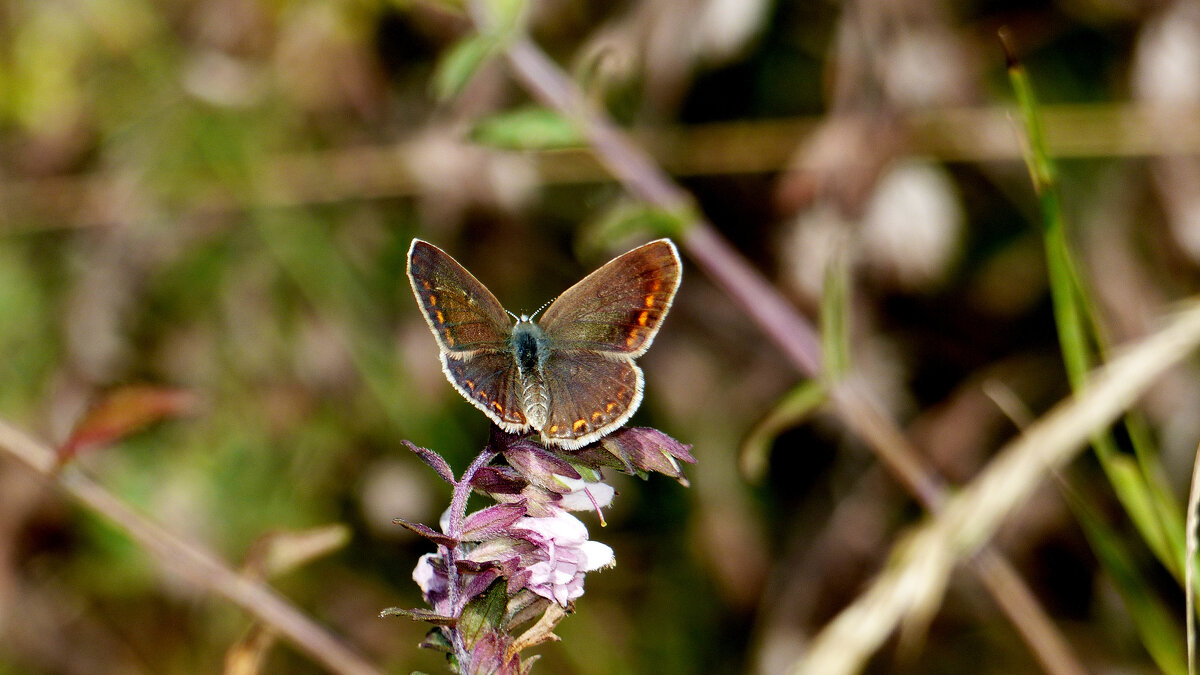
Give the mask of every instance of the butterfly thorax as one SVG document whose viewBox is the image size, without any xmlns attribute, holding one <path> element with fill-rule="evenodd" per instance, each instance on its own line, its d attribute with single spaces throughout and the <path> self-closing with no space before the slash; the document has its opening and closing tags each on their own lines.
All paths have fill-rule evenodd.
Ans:
<svg viewBox="0 0 1200 675">
<path fill-rule="evenodd" d="M 529 423 L 535 428 L 540 430 L 548 418 L 549 399 L 543 376 L 543 365 L 550 352 L 549 340 L 540 327 L 523 314 L 513 328 L 510 338 L 511 348 L 517 364 L 521 382 L 520 395 L 523 410 Z"/>
</svg>

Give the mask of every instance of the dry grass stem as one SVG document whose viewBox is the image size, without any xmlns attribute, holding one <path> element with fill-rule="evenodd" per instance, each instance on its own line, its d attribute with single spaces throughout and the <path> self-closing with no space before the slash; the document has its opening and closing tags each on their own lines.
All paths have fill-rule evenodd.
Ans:
<svg viewBox="0 0 1200 675">
<path fill-rule="evenodd" d="M 69 466 L 55 474 L 56 456 L 52 449 L 5 422 L 0 420 L 0 449 L 20 460 L 43 477 L 54 482 L 74 499 L 127 534 L 167 569 L 234 603 L 290 641 L 295 647 L 334 672 L 352 675 L 374 675 L 382 672 L 266 585 L 239 574 L 199 544 L 187 540 L 138 513 L 81 472 Z"/>
<path fill-rule="evenodd" d="M 414 152 L 411 142 L 389 145 L 348 147 L 318 152 L 279 155 L 265 160 L 254 192 L 257 205 L 276 208 L 414 196 L 421 188 L 404 159 Z M 1045 105 L 1041 110 L 1050 151 L 1059 158 L 1183 156 L 1200 153 L 1200 108 L 1108 103 L 1104 105 Z M 631 131 L 632 138 L 673 175 L 690 176 L 771 173 L 787 169 L 797 144 L 828 120 L 816 117 L 712 124 Z M 0 229 L 25 221 L 58 228 L 100 227 L 148 217 L 129 178 L 113 172 L 0 182 L 0 211 L 6 214 Z M 1008 107 L 982 107 L 924 110 L 912 113 L 902 120 L 908 133 L 903 153 L 949 161 L 976 162 L 1017 161 L 1023 153 L 1013 133 Z M 543 185 L 607 182 L 611 175 L 591 151 L 580 149 L 529 153 Z M 212 216 L 239 212 L 245 206 L 232 201 L 199 205 L 203 213 Z M 223 194 L 220 185 L 195 185 L 196 195 Z"/>
<path fill-rule="evenodd" d="M 1186 545 L 1185 580 L 1186 630 L 1188 657 L 1188 675 L 1195 675 L 1195 645 L 1196 641 L 1195 628 L 1195 571 L 1197 548 L 1197 528 L 1200 517 L 1196 510 L 1200 504 L 1200 448 L 1198 450 L 1193 463 L 1193 471 L 1186 512 Z"/>
<path fill-rule="evenodd" d="M 610 120 L 589 108 L 584 97 L 571 80 L 529 40 L 517 40 L 508 50 L 508 60 L 517 77 L 544 103 L 581 123 L 597 157 L 629 191 L 655 206 L 674 211 L 686 207 L 690 198 L 640 147 L 629 140 Z M 795 310 L 794 306 L 728 245 L 711 224 L 696 213 L 682 236 L 684 249 L 727 294 L 736 299 L 799 372 L 811 377 L 821 377 L 823 364 L 820 341 L 813 326 Z M 938 510 L 946 493 L 942 479 L 926 464 L 897 426 L 877 404 L 865 387 L 847 383 L 835 387 L 832 397 L 844 422 L 869 443 L 886 466 L 927 509 Z M 1070 651 L 1065 640 L 1056 633 L 1029 645 L 1043 664 L 1053 665 Z M 1043 614 L 1040 625 L 1053 625 L 1034 602 L 1025 608 Z M 993 565 L 1009 566 L 998 554 L 983 553 L 994 556 Z M 997 602 L 1006 611 L 1012 608 L 1005 601 Z M 999 584 L 995 580 L 984 583 L 990 589 Z M 1020 579 L 1012 569 L 1008 581 Z M 1009 616 L 1014 623 L 1025 619 L 1021 616 Z M 987 575 L 989 567 L 980 567 L 980 571 Z"/>
<path fill-rule="evenodd" d="M 893 562 L 860 597 L 819 634 L 806 658 L 792 670 L 796 673 L 838 674 L 857 671 L 908 614 L 925 603 L 937 601 L 955 564 L 976 552 L 1049 471 L 1063 465 L 1084 448 L 1090 436 L 1126 410 L 1161 374 L 1191 353 L 1200 343 L 1200 307 L 1191 307 L 1174 318 L 1170 325 L 1142 341 L 1100 370 L 1081 393 L 1065 402 L 1008 445 L 971 484 L 947 501 L 945 508 L 898 545 Z"/>
</svg>

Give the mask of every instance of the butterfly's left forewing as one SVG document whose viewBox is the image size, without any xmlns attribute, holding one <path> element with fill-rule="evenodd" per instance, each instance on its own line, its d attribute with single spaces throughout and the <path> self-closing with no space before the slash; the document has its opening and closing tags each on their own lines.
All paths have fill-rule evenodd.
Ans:
<svg viewBox="0 0 1200 675">
<path fill-rule="evenodd" d="M 567 290 L 550 305 L 538 323 L 550 339 L 555 349 L 582 349 L 638 357 L 648 349 L 671 305 L 681 278 L 681 263 L 674 245 L 669 240 L 663 239 L 649 243 L 614 259 Z"/>
<path fill-rule="evenodd" d="M 408 259 L 408 275 L 416 300 L 442 351 L 459 360 L 476 352 L 494 352 L 506 349 L 511 323 L 503 307 L 491 292 L 463 267 L 441 249 L 415 238 L 410 248 Z"/>
</svg>

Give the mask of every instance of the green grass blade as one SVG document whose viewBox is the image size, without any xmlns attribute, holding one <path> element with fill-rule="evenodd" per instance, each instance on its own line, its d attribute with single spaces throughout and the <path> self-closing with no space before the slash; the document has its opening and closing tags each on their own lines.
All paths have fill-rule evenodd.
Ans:
<svg viewBox="0 0 1200 675">
<path fill-rule="evenodd" d="M 1125 550 L 1119 536 L 1098 517 L 1095 510 L 1084 502 L 1080 494 L 1067 491 L 1069 503 L 1083 529 L 1091 547 L 1105 571 L 1113 582 L 1124 603 L 1145 648 L 1161 671 L 1172 675 L 1182 675 L 1188 671 L 1185 666 L 1186 650 L 1172 612 L 1158 596 L 1139 571 L 1129 552 Z"/>
<path fill-rule="evenodd" d="M 850 366 L 850 347 L 849 322 L 851 295 L 850 273 L 848 257 L 842 248 L 832 257 L 825 274 L 820 317 L 823 355 L 825 360 L 824 376 L 827 382 L 834 383 L 843 378 Z"/>
<path fill-rule="evenodd" d="M 1197 528 L 1200 524 L 1200 514 L 1196 513 L 1200 505 L 1200 447 L 1193 460 L 1193 471 L 1187 506 L 1186 531 L 1185 600 L 1187 614 L 1186 625 L 1188 668 L 1189 675 L 1195 675 L 1195 654 L 1196 634 L 1195 619 L 1196 615 L 1195 592 L 1197 541 Z"/>
<path fill-rule="evenodd" d="M 1088 291 L 1076 269 L 1067 238 L 1056 168 L 1047 151 L 1032 85 L 1023 67 L 1010 56 L 1008 69 L 1027 139 L 1026 161 L 1039 201 L 1049 282 L 1055 319 L 1068 380 L 1076 392 L 1085 386 L 1089 369 L 1099 361 L 1103 351 L 1103 338 Z M 1099 433 L 1091 440 L 1096 455 L 1119 500 L 1147 544 L 1164 566 L 1182 582 L 1183 538 L 1182 517 L 1167 485 L 1160 479 L 1161 471 L 1146 435 L 1135 423 L 1127 424 L 1137 458 L 1136 464 L 1121 453 L 1110 432 Z"/>
</svg>

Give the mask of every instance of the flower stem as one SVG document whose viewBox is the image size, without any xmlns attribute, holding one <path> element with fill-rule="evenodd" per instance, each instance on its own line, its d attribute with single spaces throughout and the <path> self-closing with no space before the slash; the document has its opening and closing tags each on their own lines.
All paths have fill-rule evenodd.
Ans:
<svg viewBox="0 0 1200 675">
<path fill-rule="evenodd" d="M 471 482 L 477 471 L 492 461 L 498 453 L 489 444 L 474 460 L 454 486 L 446 534 L 455 538 L 459 537 L 463 532 L 468 499 L 472 491 Z M 461 592 L 456 564 L 459 558 L 459 548 L 440 546 L 447 570 L 449 600 L 451 615 L 457 618 L 462 615 Z M 457 625 L 445 629 L 452 645 L 458 662 L 459 672 L 470 672 L 470 656 Z"/>
</svg>

